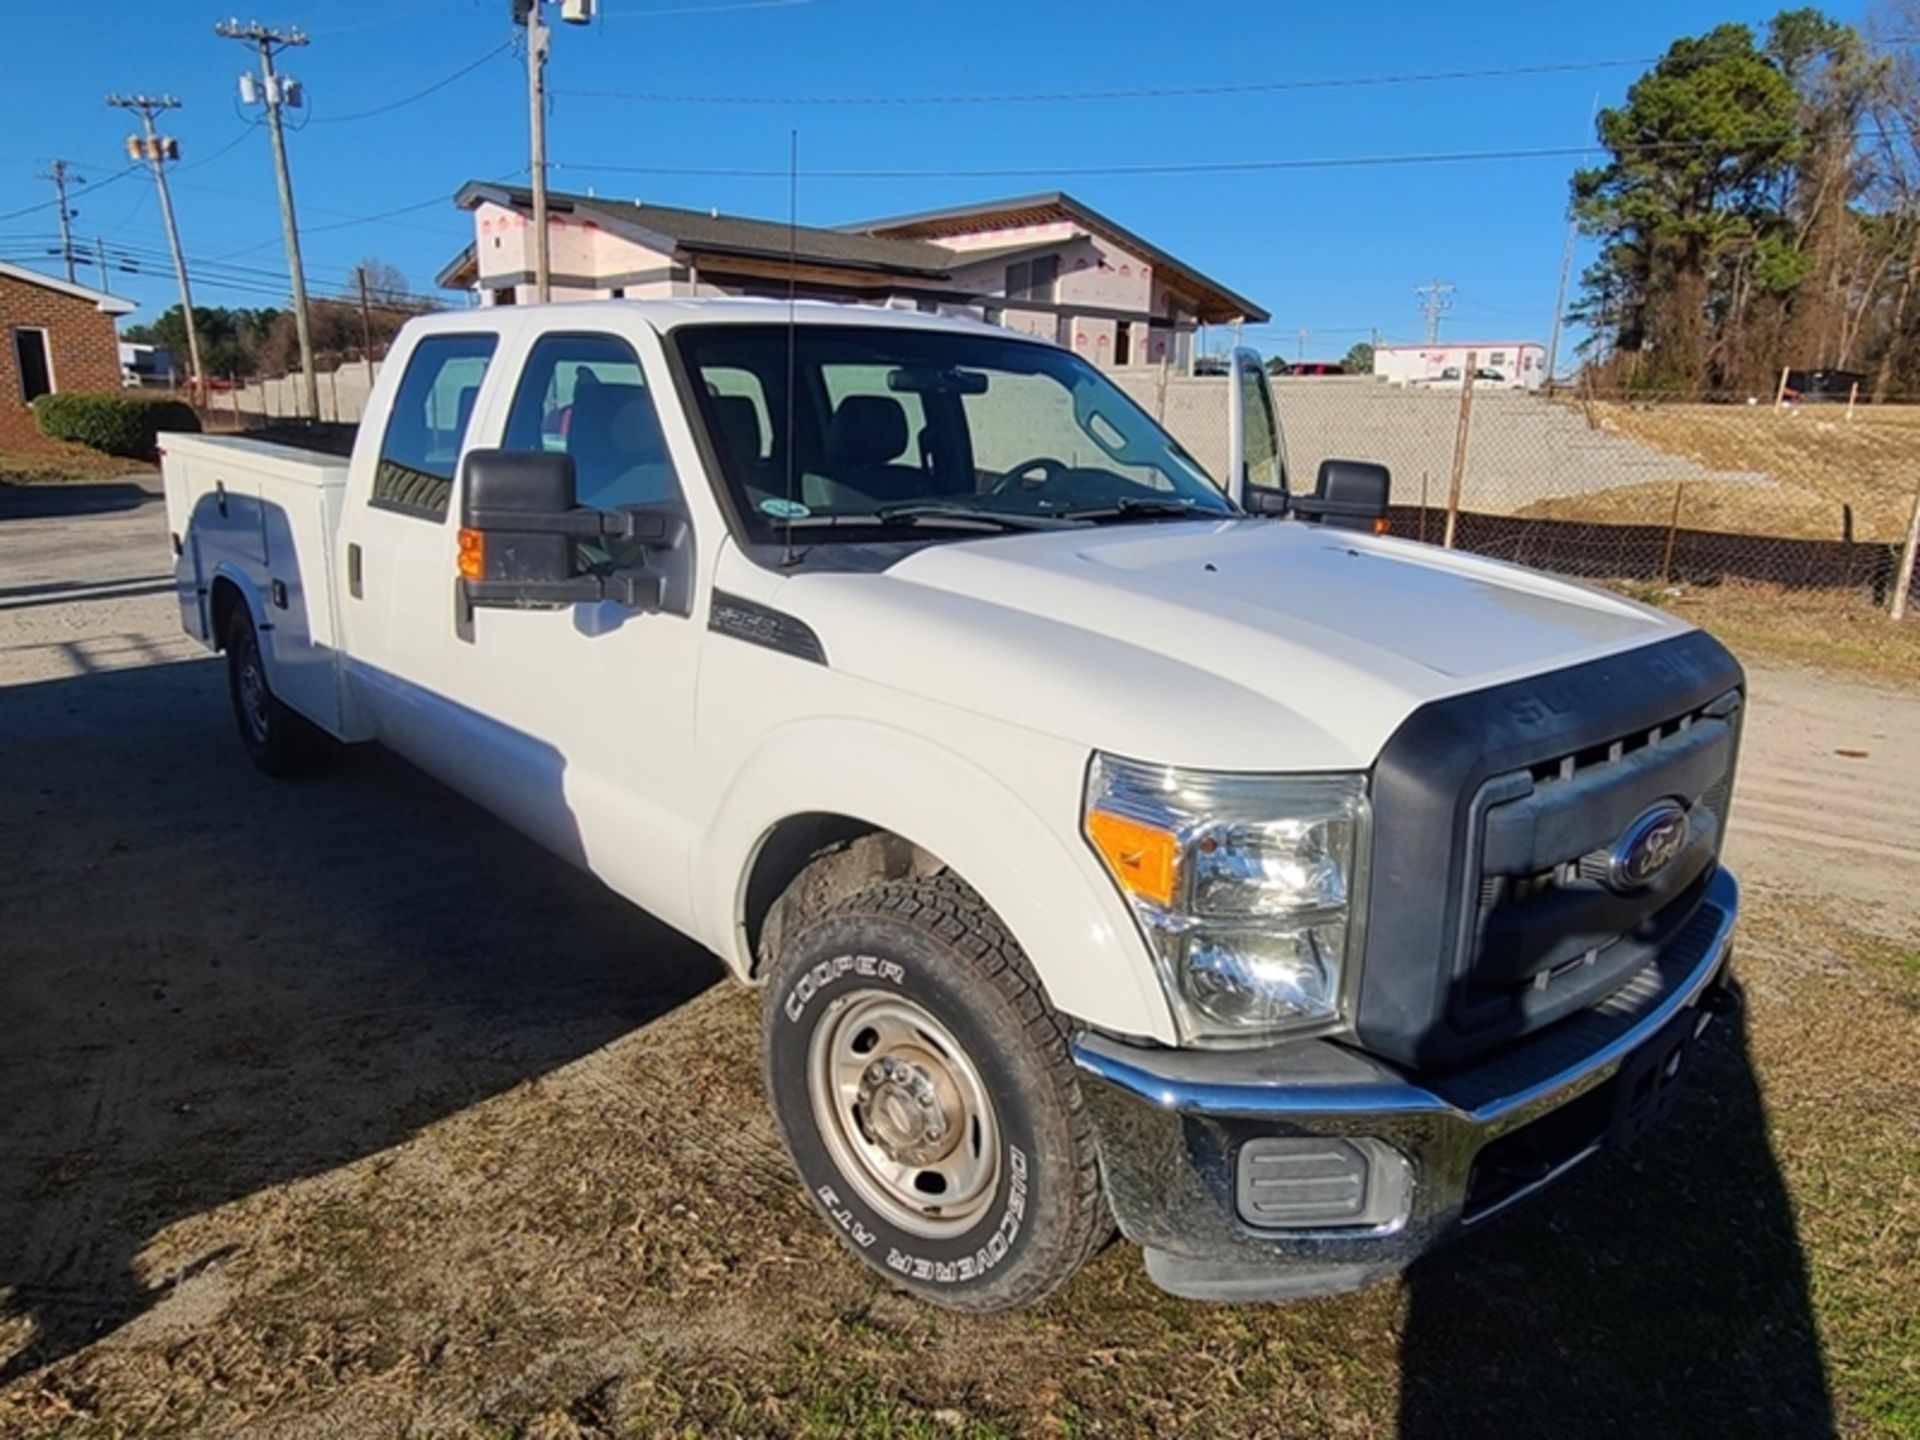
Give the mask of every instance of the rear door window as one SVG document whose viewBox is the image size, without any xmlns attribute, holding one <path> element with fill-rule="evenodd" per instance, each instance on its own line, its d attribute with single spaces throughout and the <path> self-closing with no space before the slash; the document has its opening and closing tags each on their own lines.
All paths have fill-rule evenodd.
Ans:
<svg viewBox="0 0 1920 1440">
<path fill-rule="evenodd" d="M 494 335 L 460 334 L 428 336 L 415 345 L 395 396 L 382 443 L 369 502 L 373 507 L 432 521 L 443 521 L 448 511 L 454 475 L 484 378 L 498 341 Z"/>
</svg>

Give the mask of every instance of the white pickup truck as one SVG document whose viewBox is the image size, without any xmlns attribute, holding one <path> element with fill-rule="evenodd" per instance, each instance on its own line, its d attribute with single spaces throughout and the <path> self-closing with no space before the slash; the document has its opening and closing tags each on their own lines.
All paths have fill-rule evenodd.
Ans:
<svg viewBox="0 0 1920 1440">
<path fill-rule="evenodd" d="M 1631 602 L 1530 571 L 1371 533 L 1386 500 L 1379 468 L 1331 461 L 1311 494 L 1288 495 L 1284 453 L 1257 357 L 1235 358 L 1235 473 L 1221 486 L 1097 371 L 1065 350 L 999 329 L 882 309 L 747 301 L 613 302 L 480 310 L 411 321 L 382 372 L 348 462 L 243 438 L 165 437 L 164 477 L 185 627 L 226 656 L 241 741 L 264 770 L 292 773 L 344 742 L 383 743 L 703 944 L 765 993 L 765 1084 L 803 1186 L 852 1253 L 912 1292 L 971 1311 L 1026 1304 L 1062 1282 L 1119 1225 L 1162 1287 L 1188 1297 L 1269 1300 L 1362 1286 L 1494 1216 L 1665 1112 L 1696 1034 L 1733 1003 L 1727 968 L 1738 891 L 1719 861 L 1744 700 L 1743 672 L 1710 636 Z"/>
</svg>

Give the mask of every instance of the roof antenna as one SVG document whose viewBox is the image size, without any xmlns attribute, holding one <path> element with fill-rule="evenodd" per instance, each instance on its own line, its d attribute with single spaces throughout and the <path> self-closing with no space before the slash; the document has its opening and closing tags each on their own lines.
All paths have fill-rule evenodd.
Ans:
<svg viewBox="0 0 1920 1440">
<path fill-rule="evenodd" d="M 793 519 L 797 508 L 795 455 L 796 312 L 797 262 L 797 128 L 790 131 L 789 180 L 789 264 L 787 306 L 785 405 L 785 503 L 783 510 L 783 540 L 782 567 L 789 567 L 795 563 L 793 544 Z"/>
</svg>

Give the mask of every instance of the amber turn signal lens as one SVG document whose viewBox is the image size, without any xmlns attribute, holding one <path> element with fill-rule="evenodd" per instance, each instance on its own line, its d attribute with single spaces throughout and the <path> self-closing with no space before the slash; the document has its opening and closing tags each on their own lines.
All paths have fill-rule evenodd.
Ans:
<svg viewBox="0 0 1920 1440">
<path fill-rule="evenodd" d="M 458 573 L 463 579 L 478 580 L 483 579 L 485 566 L 485 542 L 484 533 L 476 529 L 462 527 L 458 533 Z"/>
<path fill-rule="evenodd" d="M 1388 519 L 1384 516 L 1376 518 L 1373 524 L 1373 533 L 1377 535 L 1385 535 L 1389 533 L 1390 527 Z"/>
<path fill-rule="evenodd" d="M 1086 819 L 1087 835 L 1125 891 L 1164 906 L 1172 905 L 1175 889 L 1178 843 L 1173 833 L 1121 816 L 1095 809 Z"/>
</svg>

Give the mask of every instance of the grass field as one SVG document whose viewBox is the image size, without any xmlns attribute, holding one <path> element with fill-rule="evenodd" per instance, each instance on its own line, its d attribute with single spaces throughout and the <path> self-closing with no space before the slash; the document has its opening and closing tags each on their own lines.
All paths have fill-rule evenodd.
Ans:
<svg viewBox="0 0 1920 1440">
<path fill-rule="evenodd" d="M 1863 593 L 1788 589 L 1748 582 L 1728 582 L 1713 586 L 1626 585 L 1620 588 L 1635 598 L 1660 607 L 1713 632 L 1745 659 L 1801 664 L 1892 682 L 1920 683 L 1920 609 L 1911 610 L 1903 621 L 1895 622 Z"/>
<path fill-rule="evenodd" d="M 1741 481 L 1690 481 L 1682 488 L 1680 524 L 1687 528 L 1820 539 L 1845 538 L 1850 509 L 1853 539 L 1895 541 L 1903 537 L 1920 480 L 1920 406 L 1861 407 L 1849 423 L 1842 407 L 1812 406 L 1776 412 L 1767 407 L 1665 403 L 1635 404 L 1596 402 L 1592 409 L 1597 428 L 1714 469 L 1761 473 L 1778 482 L 1772 488 Z M 1656 482 L 1537 502 L 1519 513 L 1532 516 L 1665 526 L 1673 515 L 1674 485 Z"/>
<path fill-rule="evenodd" d="M 151 472 L 154 466 L 143 462 L 110 456 L 79 446 L 62 446 L 54 453 L 26 452 L 0 449 L 0 485 L 89 481 L 117 478 L 135 473 Z"/>
</svg>

